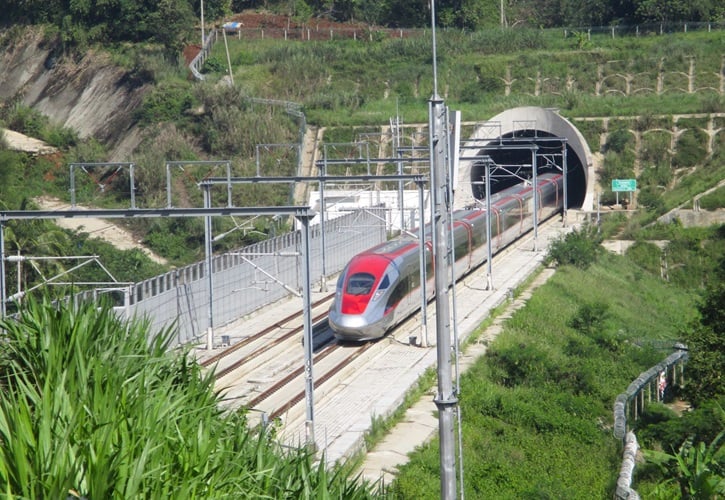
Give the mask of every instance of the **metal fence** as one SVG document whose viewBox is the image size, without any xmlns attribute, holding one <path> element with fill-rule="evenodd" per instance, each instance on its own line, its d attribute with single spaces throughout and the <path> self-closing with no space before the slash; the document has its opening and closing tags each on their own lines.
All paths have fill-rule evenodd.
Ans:
<svg viewBox="0 0 725 500">
<path fill-rule="evenodd" d="M 146 317 L 151 323 L 150 333 L 154 335 L 172 325 L 176 334 L 173 346 L 199 341 L 206 333 L 211 321 L 215 328 L 232 322 L 254 311 L 302 290 L 303 252 L 301 231 L 297 230 L 212 258 L 212 291 L 206 272 L 206 263 L 202 261 L 117 290 L 123 297 L 117 311 L 127 317 Z M 319 225 L 310 226 L 310 276 L 324 285 L 326 279 L 340 272 L 351 257 L 368 247 L 384 242 L 387 238 L 386 209 L 366 209 L 352 212 L 346 215 L 326 222 L 324 239 Z M 213 317 L 209 317 L 209 300 L 213 300 Z M 78 297 L 93 299 L 93 290 Z"/>
<path fill-rule="evenodd" d="M 646 23 L 635 25 L 618 25 L 574 28 L 570 27 L 563 29 L 564 37 L 585 33 L 589 36 L 593 34 L 603 35 L 607 35 L 613 38 L 628 36 L 646 36 L 693 32 L 698 31 L 710 32 L 725 29 L 725 23 L 721 22 L 692 22 L 682 21 L 678 22 Z"/>
<path fill-rule="evenodd" d="M 208 57 L 217 39 L 217 30 L 211 30 L 205 38 L 199 52 L 192 60 L 189 64 L 189 68 L 196 80 L 204 80 L 205 78 L 201 72 L 204 63 Z"/>
<path fill-rule="evenodd" d="M 424 38 L 430 36 L 430 28 L 387 28 L 371 26 L 367 27 L 347 27 L 343 26 L 323 27 L 313 22 L 308 25 L 282 28 L 278 27 L 250 27 L 236 26 L 232 28 L 223 28 L 228 35 L 248 40 L 275 39 L 294 41 L 324 41 L 347 40 L 372 41 L 394 38 Z M 618 25 L 551 28 L 543 29 L 542 32 L 555 33 L 563 33 L 564 38 L 585 34 L 590 37 L 594 35 L 606 35 L 611 37 L 660 35 L 698 31 L 710 32 L 725 29 L 725 22 L 707 22 L 679 21 L 675 22 L 645 23 L 636 25 Z M 499 28 L 490 28 L 475 31 L 450 27 L 439 27 L 440 32 L 457 32 L 473 35 Z"/>
<path fill-rule="evenodd" d="M 635 462 L 634 458 L 638 449 L 638 445 L 635 434 L 627 429 L 628 416 L 636 421 L 647 403 L 654 401 L 662 401 L 667 387 L 684 384 L 684 365 L 689 357 L 685 345 L 676 345 L 677 350 L 661 362 L 641 374 L 630 384 L 625 392 L 617 396 L 614 405 L 614 436 L 624 441 L 623 459 L 614 497 L 619 500 L 634 500 L 640 497 L 631 487 L 632 476 L 634 472 Z"/>
</svg>

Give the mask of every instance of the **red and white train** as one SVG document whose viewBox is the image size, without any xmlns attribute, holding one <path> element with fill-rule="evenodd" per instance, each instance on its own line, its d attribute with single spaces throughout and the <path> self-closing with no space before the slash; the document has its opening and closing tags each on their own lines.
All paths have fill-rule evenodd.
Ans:
<svg viewBox="0 0 725 500">
<path fill-rule="evenodd" d="M 329 324 L 337 339 L 347 341 L 362 341 L 380 338 L 394 326 L 420 308 L 421 302 L 419 241 L 411 236 L 401 236 L 356 255 L 346 266 L 338 279 L 335 296 L 329 312 Z M 524 183 L 502 190 L 491 198 L 491 222 L 492 252 L 496 252 L 533 228 L 534 188 L 530 183 Z M 482 264 L 488 257 L 485 209 L 457 210 L 453 214 L 453 233 L 456 279 Z M 538 205 L 538 220 L 542 221 L 561 211 L 563 203 L 563 176 L 559 174 L 545 174 L 537 177 Z M 428 300 L 432 298 L 434 276 L 430 225 L 426 229 L 425 257 Z"/>
</svg>

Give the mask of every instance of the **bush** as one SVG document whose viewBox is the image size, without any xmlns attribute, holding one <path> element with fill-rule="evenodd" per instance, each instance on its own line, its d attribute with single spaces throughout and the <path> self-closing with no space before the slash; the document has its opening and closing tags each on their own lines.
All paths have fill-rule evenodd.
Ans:
<svg viewBox="0 0 725 500">
<path fill-rule="evenodd" d="M 636 264 L 650 273 L 654 275 L 659 275 L 662 264 L 662 252 L 658 246 L 649 242 L 639 241 L 627 249 L 626 256 Z"/>
<path fill-rule="evenodd" d="M 692 129 L 684 132 L 677 142 L 676 153 L 673 159 L 673 166 L 683 168 L 691 167 L 695 165 L 700 164 L 705 160 L 707 153 L 705 146 L 707 139 L 706 133 L 698 129 Z"/>
<path fill-rule="evenodd" d="M 623 153 L 627 147 L 633 140 L 631 133 L 627 129 L 619 128 L 610 133 L 607 139 L 604 150 L 606 152 Z"/>
<path fill-rule="evenodd" d="M 169 82 L 157 85 L 154 89 L 145 96 L 144 101 L 137 113 L 137 117 L 142 123 L 146 124 L 177 120 L 181 116 L 192 107 L 195 102 L 191 88 L 188 84 L 179 82 Z"/>
<path fill-rule="evenodd" d="M 700 207 L 705 210 L 714 210 L 725 207 L 725 188 L 719 188 L 711 193 L 700 198 Z"/>
<path fill-rule="evenodd" d="M 210 73 L 226 73 L 226 65 L 220 58 L 211 56 L 203 64 L 201 72 L 205 74 Z"/>
<path fill-rule="evenodd" d="M 638 195 L 637 199 L 640 206 L 651 212 L 658 214 L 664 213 L 665 209 L 665 204 L 661 194 L 651 187 L 645 187 L 647 188 L 642 188 Z"/>
<path fill-rule="evenodd" d="M 595 262 L 602 251 L 601 242 L 601 238 L 594 226 L 586 225 L 579 230 L 575 230 L 556 240 L 552 243 L 545 261 L 547 264 L 568 265 L 572 265 L 581 269 L 585 269 Z"/>
<path fill-rule="evenodd" d="M 603 303 L 592 303 L 581 306 L 574 317 L 570 321 L 570 326 L 579 332 L 590 337 L 592 333 L 602 329 L 607 315 L 608 305 Z"/>
</svg>

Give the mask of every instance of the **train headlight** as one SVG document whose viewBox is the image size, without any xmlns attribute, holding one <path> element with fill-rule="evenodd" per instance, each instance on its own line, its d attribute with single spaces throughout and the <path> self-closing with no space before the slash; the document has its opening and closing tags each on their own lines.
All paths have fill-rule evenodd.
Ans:
<svg viewBox="0 0 725 500">
<path fill-rule="evenodd" d="M 378 299 L 383 295 L 385 290 L 377 290 L 374 294 L 371 299 L 372 301 L 376 301 Z"/>
</svg>

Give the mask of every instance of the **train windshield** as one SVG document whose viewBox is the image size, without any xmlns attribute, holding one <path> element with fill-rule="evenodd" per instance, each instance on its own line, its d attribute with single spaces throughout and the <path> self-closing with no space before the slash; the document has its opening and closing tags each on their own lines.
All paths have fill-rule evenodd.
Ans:
<svg viewBox="0 0 725 500">
<path fill-rule="evenodd" d="M 351 295 L 367 295 L 371 293 L 376 278 L 372 274 L 366 273 L 356 273 L 351 276 L 348 281 L 346 292 Z"/>
</svg>

